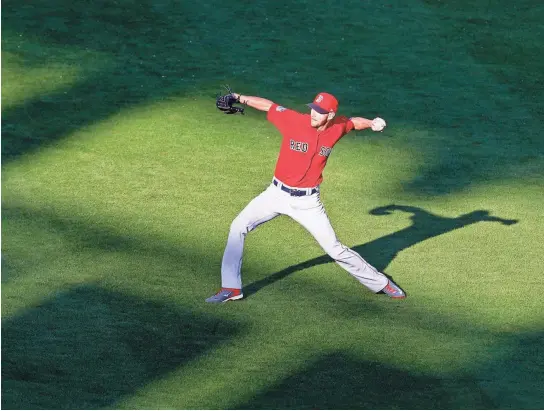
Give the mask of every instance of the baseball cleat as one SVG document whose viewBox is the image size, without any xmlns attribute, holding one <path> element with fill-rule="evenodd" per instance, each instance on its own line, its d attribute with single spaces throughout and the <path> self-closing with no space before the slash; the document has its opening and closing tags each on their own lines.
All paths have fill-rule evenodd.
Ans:
<svg viewBox="0 0 544 411">
<path fill-rule="evenodd" d="M 406 298 L 406 295 L 402 289 L 393 282 L 389 280 L 387 285 L 381 290 L 390 297 L 396 299 L 401 299 Z"/>
<path fill-rule="evenodd" d="M 209 303 L 224 303 L 228 301 L 232 301 L 242 299 L 243 295 L 241 289 L 227 288 L 222 288 L 218 293 L 204 300 Z"/>
</svg>

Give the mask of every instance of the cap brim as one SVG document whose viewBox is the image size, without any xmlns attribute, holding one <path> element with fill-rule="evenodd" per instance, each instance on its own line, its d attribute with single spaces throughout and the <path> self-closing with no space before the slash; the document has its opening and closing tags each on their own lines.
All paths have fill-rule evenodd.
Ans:
<svg viewBox="0 0 544 411">
<path fill-rule="evenodd" d="M 318 104 L 312 103 L 310 103 L 306 105 L 311 108 L 317 112 L 321 114 L 327 114 L 330 112 L 326 110 L 317 105 Z"/>
</svg>

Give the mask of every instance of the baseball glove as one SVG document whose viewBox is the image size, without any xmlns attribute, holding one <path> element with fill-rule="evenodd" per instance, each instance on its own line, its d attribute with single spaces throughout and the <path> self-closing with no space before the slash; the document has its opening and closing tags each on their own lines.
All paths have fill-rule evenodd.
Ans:
<svg viewBox="0 0 544 411">
<path fill-rule="evenodd" d="M 224 95 L 219 95 L 216 100 L 216 107 L 224 113 L 227 114 L 238 114 L 236 113 L 244 114 L 244 108 L 232 105 L 236 103 L 240 103 L 240 100 L 234 96 L 230 87 L 226 86 L 225 87 L 228 93 L 229 94 Z"/>
</svg>

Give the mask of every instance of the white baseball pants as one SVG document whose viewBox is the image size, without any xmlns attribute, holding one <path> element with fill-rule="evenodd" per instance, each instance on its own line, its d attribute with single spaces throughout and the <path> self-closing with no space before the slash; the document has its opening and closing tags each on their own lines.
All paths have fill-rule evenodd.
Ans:
<svg viewBox="0 0 544 411">
<path fill-rule="evenodd" d="M 309 195 L 296 197 L 280 189 L 281 182 L 278 186 L 272 184 L 263 192 L 252 200 L 232 222 L 223 258 L 221 271 L 222 279 L 222 287 L 242 289 L 241 270 L 244 244 L 246 235 L 260 225 L 282 214 L 290 217 L 299 223 L 309 231 L 327 254 L 361 283 L 374 292 L 380 292 L 388 283 L 387 277 L 370 265 L 357 253 L 339 242 L 321 201 L 319 192 Z"/>
</svg>

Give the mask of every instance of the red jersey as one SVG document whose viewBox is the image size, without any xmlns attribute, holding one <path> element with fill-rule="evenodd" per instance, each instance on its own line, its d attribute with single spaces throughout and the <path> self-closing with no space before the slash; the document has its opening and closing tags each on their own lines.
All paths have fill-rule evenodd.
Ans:
<svg viewBox="0 0 544 411">
<path fill-rule="evenodd" d="M 283 136 L 274 176 L 290 187 L 306 188 L 314 187 L 320 184 L 323 179 L 322 173 L 332 149 L 337 142 L 346 134 L 355 128 L 353 122 L 344 116 L 335 117 L 329 126 L 324 131 L 319 131 L 311 126 L 311 114 L 304 114 L 273 104 L 267 114 L 267 118 L 279 131 Z"/>
</svg>

